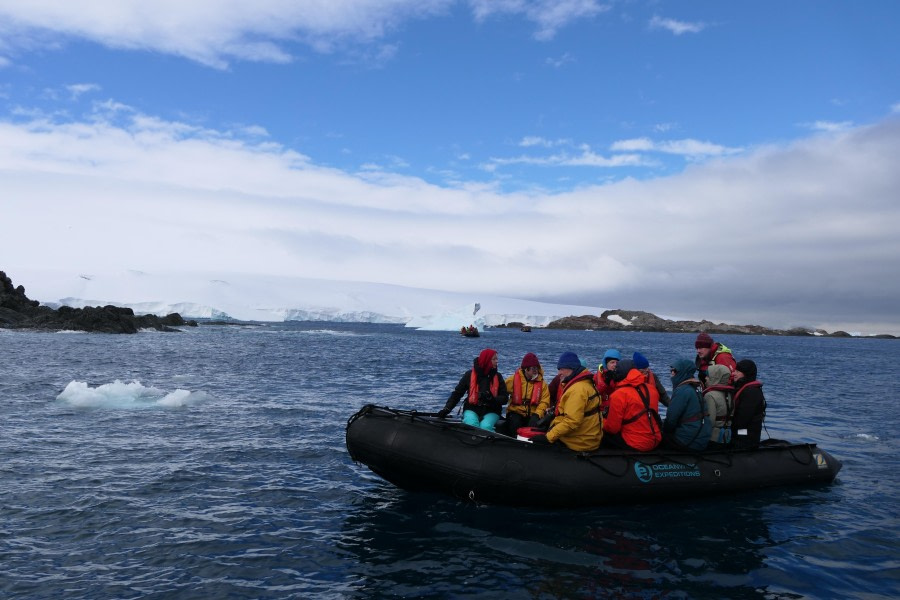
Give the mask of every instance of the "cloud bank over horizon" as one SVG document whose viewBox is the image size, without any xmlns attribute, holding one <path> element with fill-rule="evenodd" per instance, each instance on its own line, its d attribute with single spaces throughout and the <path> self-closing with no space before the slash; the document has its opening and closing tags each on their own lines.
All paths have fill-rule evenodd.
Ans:
<svg viewBox="0 0 900 600">
<path fill-rule="evenodd" d="M 80 272 L 137 269 L 150 272 L 221 271 L 383 283 L 419 288 L 489 294 L 570 304 L 617 307 L 779 327 L 799 324 L 826 328 L 860 322 L 881 332 L 900 332 L 894 301 L 900 294 L 900 238 L 896 234 L 900 177 L 893 157 L 900 155 L 900 120 L 891 117 L 869 126 L 825 133 L 780 146 L 769 146 L 692 167 L 678 175 L 643 181 L 631 179 L 559 193 L 506 193 L 475 187 L 446 188 L 387 172 L 349 173 L 316 165 L 310 158 L 273 143 L 239 138 L 234 132 L 200 129 L 119 107 L 105 108 L 86 120 L 48 118 L 0 122 L 0 172 L 5 185 L 4 213 L 16 215 L 15 223 L 0 240 L 0 254 L 7 272 L 50 266 Z"/>
</svg>

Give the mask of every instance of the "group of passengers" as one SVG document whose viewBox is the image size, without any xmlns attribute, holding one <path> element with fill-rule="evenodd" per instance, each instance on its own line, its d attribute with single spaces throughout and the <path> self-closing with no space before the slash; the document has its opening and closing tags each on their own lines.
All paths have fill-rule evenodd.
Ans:
<svg viewBox="0 0 900 600">
<path fill-rule="evenodd" d="M 557 375 L 547 383 L 541 363 L 533 352 L 525 354 L 517 371 L 505 380 L 498 371 L 498 355 L 494 349 L 484 349 L 463 376 L 437 415 L 445 419 L 465 395 L 462 418 L 465 424 L 512 436 L 523 435 L 536 444 L 558 444 L 575 452 L 592 451 L 602 447 L 649 452 L 660 446 L 680 450 L 701 451 L 706 449 L 753 448 L 759 446 L 766 406 L 754 361 L 747 359 L 736 361 L 730 349 L 701 332 L 695 342 L 696 358 L 675 360 L 670 366 L 671 396 L 650 367 L 648 360 L 640 351 L 625 359 L 617 349 L 606 350 L 596 373 L 591 372 L 574 352 L 563 352 L 557 362 Z M 659 416 L 659 403 L 667 407 L 665 419 Z M 507 406 L 505 420 L 500 422 L 503 406 Z"/>
</svg>

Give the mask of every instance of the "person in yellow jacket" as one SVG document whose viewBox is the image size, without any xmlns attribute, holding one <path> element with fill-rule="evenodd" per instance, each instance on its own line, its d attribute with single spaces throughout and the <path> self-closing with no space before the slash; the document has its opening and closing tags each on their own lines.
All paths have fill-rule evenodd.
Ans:
<svg viewBox="0 0 900 600">
<path fill-rule="evenodd" d="M 593 383 L 592 373 L 584 367 L 576 354 L 572 352 L 565 352 L 560 356 L 557 367 L 562 377 L 559 388 L 555 414 L 548 433 L 532 437 L 531 441 L 536 444 L 554 444 L 559 441 L 570 450 L 578 452 L 593 451 L 600 447 L 602 436 L 602 423 L 600 413 L 600 397 Z"/>
<path fill-rule="evenodd" d="M 505 380 L 506 387 L 510 398 L 506 413 L 504 430 L 507 435 L 514 436 L 519 428 L 529 426 L 535 426 L 539 420 L 547 414 L 550 404 L 550 397 L 548 385 L 544 380 L 542 367 L 537 357 L 534 353 L 529 352 L 523 357 L 520 368 L 510 377 Z"/>
</svg>

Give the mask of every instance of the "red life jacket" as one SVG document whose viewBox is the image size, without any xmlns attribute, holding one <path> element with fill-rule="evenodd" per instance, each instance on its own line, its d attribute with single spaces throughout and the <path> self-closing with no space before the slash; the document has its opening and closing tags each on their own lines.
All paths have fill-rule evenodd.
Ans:
<svg viewBox="0 0 900 600">
<path fill-rule="evenodd" d="M 523 405 L 523 398 L 522 396 L 524 375 L 520 369 L 514 378 L 513 385 L 513 392 L 510 404 L 513 405 Z M 541 380 L 533 382 L 532 395 L 530 401 L 530 406 L 536 406 L 539 404 L 541 396 L 543 382 Z"/>
<path fill-rule="evenodd" d="M 479 404 L 479 396 L 480 392 L 478 382 L 478 376 L 474 367 L 471 371 L 470 382 L 467 403 L 476 406 Z M 496 371 L 490 385 L 490 390 L 493 396 L 497 396 L 499 389 L 499 378 Z"/>
<path fill-rule="evenodd" d="M 743 385 L 740 389 L 735 392 L 732 400 L 733 406 L 734 411 L 736 412 L 739 402 L 739 398 L 743 391 L 749 387 L 761 387 L 763 383 L 757 380 L 754 380 Z"/>
</svg>

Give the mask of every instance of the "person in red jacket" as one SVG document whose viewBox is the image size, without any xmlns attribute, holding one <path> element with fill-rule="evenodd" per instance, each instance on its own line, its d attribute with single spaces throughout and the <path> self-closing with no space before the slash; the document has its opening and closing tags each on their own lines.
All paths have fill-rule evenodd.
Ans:
<svg viewBox="0 0 900 600">
<path fill-rule="evenodd" d="M 728 367 L 733 376 L 735 369 L 736 363 L 731 350 L 723 344 L 714 341 L 712 337 L 702 331 L 697 337 L 695 343 L 696 354 L 695 363 L 699 373 L 699 379 L 704 388 L 707 384 L 707 375 L 708 367 L 712 364 L 720 364 Z"/>
<path fill-rule="evenodd" d="M 603 422 L 604 435 L 603 440 L 605 447 L 622 448 L 645 452 L 655 449 L 662 440 L 661 426 L 658 414 L 658 402 L 653 402 L 643 373 L 634 367 L 633 359 L 620 360 L 614 374 L 615 386 L 610 396 L 609 414 Z"/>
<path fill-rule="evenodd" d="M 609 404 L 609 396 L 614 386 L 613 376 L 618 361 L 622 358 L 620 352 L 615 349 L 609 349 L 605 352 L 594 378 L 594 383 L 601 399 L 601 413 L 604 417 L 608 414 Z"/>
</svg>

